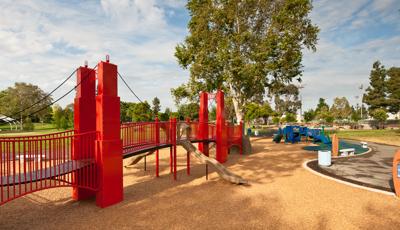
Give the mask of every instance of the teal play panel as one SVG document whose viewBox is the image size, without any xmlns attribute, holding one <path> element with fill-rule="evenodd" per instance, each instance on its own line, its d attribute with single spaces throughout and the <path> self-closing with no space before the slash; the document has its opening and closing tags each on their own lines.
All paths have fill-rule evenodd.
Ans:
<svg viewBox="0 0 400 230">
<path fill-rule="evenodd" d="M 354 148 L 355 150 L 355 154 L 360 154 L 365 152 L 369 150 L 367 149 L 362 148 L 361 144 L 350 143 L 345 141 L 339 141 L 339 150 L 341 149 Z M 325 144 L 321 142 L 316 142 L 317 146 L 307 146 L 303 148 L 304 150 L 311 151 L 327 150 L 331 150 L 332 149 L 332 145 L 330 144 Z"/>
</svg>

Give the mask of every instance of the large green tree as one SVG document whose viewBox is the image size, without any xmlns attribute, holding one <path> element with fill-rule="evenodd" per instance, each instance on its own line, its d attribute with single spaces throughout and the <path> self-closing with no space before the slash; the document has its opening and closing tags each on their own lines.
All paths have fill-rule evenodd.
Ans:
<svg viewBox="0 0 400 230">
<path fill-rule="evenodd" d="M 379 127 L 384 127 L 384 122 L 387 120 L 388 116 L 386 110 L 381 108 L 377 108 L 379 109 L 376 109 L 372 111 L 371 112 L 371 116 L 379 123 Z"/>
<path fill-rule="evenodd" d="M 320 113 L 320 111 L 325 110 L 329 110 L 329 106 L 326 102 L 324 98 L 319 98 L 319 100 L 316 108 L 315 111 L 316 114 Z"/>
<path fill-rule="evenodd" d="M 20 82 L 16 82 L 13 87 L 9 87 L 5 90 L 0 93 L 0 113 L 7 116 L 11 116 L 12 118 L 20 120 L 21 129 L 22 129 L 24 120 L 29 116 L 32 121 L 44 121 L 46 117 L 52 112 L 46 108 L 52 101 L 51 95 L 46 97 L 46 93 L 38 86 L 26 83 Z"/>
<path fill-rule="evenodd" d="M 387 110 L 386 109 L 388 103 L 387 101 L 386 94 L 387 90 L 386 85 L 386 70 L 384 66 L 378 61 L 377 61 L 373 63 L 373 68 L 370 73 L 370 86 L 367 88 L 363 98 L 364 102 L 369 106 L 369 111 L 371 112 L 379 108 Z"/>
<path fill-rule="evenodd" d="M 301 106 L 301 102 L 299 99 L 299 90 L 297 86 L 293 84 L 290 84 L 286 85 L 282 84 L 276 88 L 271 92 L 274 96 L 275 108 L 276 112 L 281 115 L 288 113 L 296 114 L 298 110 L 299 110 Z"/>
<path fill-rule="evenodd" d="M 304 120 L 305 122 L 309 122 L 313 120 L 314 120 L 316 115 L 314 110 L 312 109 L 310 109 L 304 112 Z"/>
<path fill-rule="evenodd" d="M 387 80 L 388 101 L 388 105 L 389 112 L 393 113 L 394 114 L 398 113 L 400 110 L 400 68 L 398 67 L 391 67 L 387 72 L 388 79 Z"/>
<path fill-rule="evenodd" d="M 185 120 L 186 118 L 190 118 L 191 120 L 198 119 L 199 115 L 199 105 L 196 103 L 190 103 L 186 104 L 183 104 L 178 107 L 178 112 L 180 121 L 181 120 Z"/>
<path fill-rule="evenodd" d="M 158 116 L 158 114 L 160 111 L 161 110 L 160 101 L 158 97 L 154 97 L 154 99 L 152 101 L 152 110 L 154 117 L 157 116 Z"/>
<path fill-rule="evenodd" d="M 352 109 L 349 102 L 346 97 L 337 97 L 335 98 L 334 99 L 333 104 L 330 110 L 334 118 L 338 120 L 349 119 L 352 113 Z"/>
<path fill-rule="evenodd" d="M 187 97 L 191 99 L 197 98 L 197 94 L 203 90 L 211 92 L 221 88 L 231 97 L 237 121 L 242 120 L 246 105 L 263 97 L 268 90 L 274 88 L 277 83 L 289 83 L 295 78 L 299 78 L 302 72 L 302 52 L 304 48 L 316 51 L 318 28 L 312 24 L 309 14 L 312 8 L 311 0 L 273 0 L 269 1 L 251 0 L 189 0 L 187 5 L 191 18 L 188 25 L 189 33 L 184 42 L 177 46 L 175 54 L 181 67 L 190 70 L 190 79 L 188 83 L 172 90 L 173 95 L 177 98 Z"/>
<path fill-rule="evenodd" d="M 274 112 L 268 103 L 259 104 L 257 103 L 250 103 L 246 106 L 246 110 L 244 118 L 245 118 L 245 121 L 249 122 L 254 120 L 256 119 L 263 118 L 264 122 L 266 122 L 269 118 L 271 116 L 275 113 Z"/>
<path fill-rule="evenodd" d="M 153 114 L 150 108 L 150 106 L 148 102 L 146 101 L 138 103 L 130 103 L 129 109 L 128 113 L 134 123 L 135 122 L 148 121 L 152 120 L 153 117 L 152 116 Z"/>
</svg>

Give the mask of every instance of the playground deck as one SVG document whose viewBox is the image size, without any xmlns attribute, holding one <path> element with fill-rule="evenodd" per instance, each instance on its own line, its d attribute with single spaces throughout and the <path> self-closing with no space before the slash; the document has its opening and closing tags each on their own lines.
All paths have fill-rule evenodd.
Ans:
<svg viewBox="0 0 400 230">
<path fill-rule="evenodd" d="M 147 158 L 147 171 L 143 171 L 143 161 L 133 167 L 124 169 L 124 201 L 105 209 L 94 206 L 95 200 L 75 202 L 70 198 L 71 188 L 58 188 L 37 192 L 12 201 L 1 207 L 0 229 L 63 229 L 80 228 L 117 229 L 142 229 L 147 228 L 166 229 L 196 229 L 200 228 L 213 229 L 217 228 L 234 229 L 396 229 L 400 224 L 396 214 L 400 212 L 400 200 L 394 197 L 371 192 L 355 188 L 332 181 L 313 174 L 302 167 L 304 161 L 315 158 L 315 154 L 302 149 L 306 143 L 293 145 L 275 144 L 269 139 L 252 139 L 254 154 L 243 157 L 233 153 L 226 164 L 228 169 L 250 181 L 251 186 L 236 186 L 222 180 L 210 166 L 209 180 L 205 180 L 205 167 L 193 157 L 190 177 L 186 175 L 186 153 L 182 148 L 178 148 L 178 180 L 174 181 L 169 171 L 169 151 L 165 149 L 160 151 L 160 178 L 155 178 L 154 155 Z"/>
</svg>

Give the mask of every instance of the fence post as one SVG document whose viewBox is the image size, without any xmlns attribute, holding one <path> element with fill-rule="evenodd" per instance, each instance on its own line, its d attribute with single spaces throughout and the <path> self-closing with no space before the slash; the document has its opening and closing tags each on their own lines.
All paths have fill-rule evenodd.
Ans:
<svg viewBox="0 0 400 230">
<path fill-rule="evenodd" d="M 76 95 L 74 101 L 74 124 L 75 134 L 79 134 L 96 130 L 96 110 L 95 87 L 95 70 L 86 67 L 79 67 L 77 71 L 77 82 Z M 86 175 L 84 169 L 80 169 L 73 172 L 73 185 L 72 198 L 75 200 L 80 200 L 87 199 L 96 195 L 94 191 L 83 188 L 79 188 L 79 185 L 90 175 Z M 94 152 L 89 150 L 94 150 L 94 142 L 86 143 L 90 146 L 81 146 L 80 136 L 74 137 L 73 142 L 72 160 L 80 160 L 84 157 L 82 151 L 84 149 L 89 152 L 89 157 L 94 158 Z"/>
<path fill-rule="evenodd" d="M 122 144 L 120 130 L 120 98 L 118 97 L 117 82 L 117 66 L 110 63 L 108 59 L 106 62 L 101 61 L 98 65 L 98 94 L 96 97 L 96 129 L 98 132 L 98 136 L 96 142 L 96 163 L 98 168 L 99 188 L 96 199 L 97 205 L 103 208 L 119 202 L 123 200 L 123 181 Z"/>
<path fill-rule="evenodd" d="M 218 91 L 216 97 L 217 102 L 217 106 L 216 135 L 216 158 L 220 163 L 224 163 L 227 159 L 228 152 L 227 141 L 227 130 L 225 118 L 224 105 L 224 95 L 223 91 L 219 90 Z"/>
<path fill-rule="evenodd" d="M 159 119 L 157 116 L 155 119 L 155 137 L 157 150 L 156 151 L 156 176 L 159 177 L 159 152 L 158 147 L 160 143 L 160 132 Z"/>
</svg>

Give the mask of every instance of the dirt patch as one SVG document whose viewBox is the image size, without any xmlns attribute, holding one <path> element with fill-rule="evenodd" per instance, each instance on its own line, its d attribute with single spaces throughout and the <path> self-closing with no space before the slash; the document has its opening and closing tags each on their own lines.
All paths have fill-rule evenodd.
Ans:
<svg viewBox="0 0 400 230">
<path fill-rule="evenodd" d="M 0 229 L 157 229 L 308 229 L 396 229 L 400 224 L 397 214 L 400 213 L 400 199 L 347 186 L 315 175 L 302 168 L 303 161 L 315 158 L 317 154 L 301 149 L 307 144 L 274 144 L 271 139 L 252 138 L 253 154 L 240 156 L 232 153 L 226 165 L 231 171 L 250 181 L 251 186 L 238 186 L 222 181 L 210 166 L 209 180 L 205 180 L 205 166 L 192 158 L 191 176 L 186 175 L 186 152 L 178 147 L 178 180 L 174 181 L 169 172 L 168 149 L 161 151 L 161 173 L 159 178 L 155 178 L 154 156 L 147 158 L 147 171 L 143 171 L 143 162 L 124 170 L 124 201 L 103 210 L 95 206 L 95 199 L 76 202 L 71 200 L 71 188 L 62 188 L 45 190 L 19 198 L 0 207 Z"/>
</svg>

